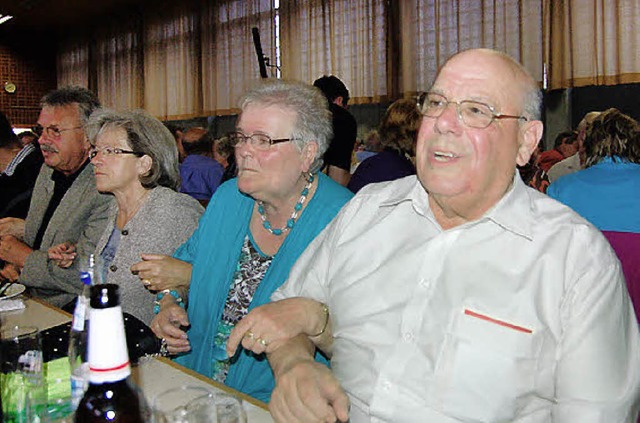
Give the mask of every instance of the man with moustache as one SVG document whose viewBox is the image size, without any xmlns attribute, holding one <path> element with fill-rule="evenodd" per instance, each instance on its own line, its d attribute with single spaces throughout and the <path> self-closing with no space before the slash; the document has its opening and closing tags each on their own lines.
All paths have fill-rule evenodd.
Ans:
<svg viewBox="0 0 640 423">
<path fill-rule="evenodd" d="M 600 232 L 567 207 L 524 185 L 515 168 L 528 162 L 542 135 L 543 125 L 539 119 L 540 97 L 538 86 L 522 66 L 503 53 L 481 49 L 462 52 L 450 58 L 438 74 L 422 108 L 424 116 L 417 142 L 417 176 L 363 188 L 306 250 L 291 271 L 288 281 L 271 298 L 279 301 L 259 307 L 239 323 L 229 339 L 228 354 L 233 354 L 238 342 L 255 352 L 267 352 L 277 383 L 269 408 L 277 421 L 405 422 L 636 422 L 640 384 L 640 337 L 618 259 Z M 331 370 L 315 364 L 312 355 L 316 346 L 331 357 Z"/>
<path fill-rule="evenodd" d="M 94 252 L 97 240 L 104 230 L 111 197 L 97 193 L 95 182 L 94 169 L 89 163 L 89 142 L 85 135 L 83 127 L 90 114 L 101 105 L 92 92 L 80 87 L 67 87 L 50 92 L 41 100 L 42 107 L 35 130 L 46 166 L 42 166 L 36 182 L 26 220 L 6 218 L 0 220 L 0 258 L 5 264 L 0 274 L 6 279 L 15 280 L 29 287 L 32 294 L 60 307 L 67 305 L 81 292 L 82 286 L 78 276 L 78 259 L 71 268 L 63 269 L 48 260 L 47 248 L 65 242 L 76 245 L 76 254 L 83 258 Z"/>
</svg>

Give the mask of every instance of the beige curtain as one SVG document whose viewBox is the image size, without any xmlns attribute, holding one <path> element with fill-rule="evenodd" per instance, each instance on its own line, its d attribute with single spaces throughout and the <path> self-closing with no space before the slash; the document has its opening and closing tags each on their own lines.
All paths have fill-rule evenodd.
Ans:
<svg viewBox="0 0 640 423">
<path fill-rule="evenodd" d="M 96 92 L 104 106 L 117 109 L 135 109 L 144 107 L 143 94 L 144 81 L 143 76 L 143 64 L 141 42 L 141 31 L 138 18 L 124 21 L 118 20 L 101 28 L 96 34 Z"/>
<path fill-rule="evenodd" d="M 387 64 L 388 52 L 386 40 L 387 32 L 387 2 L 383 0 L 280 0 L 280 35 L 283 78 L 295 79 L 311 83 L 317 78 L 325 74 L 334 74 L 346 84 L 350 91 L 351 103 L 367 103 L 385 101 L 391 94 Z"/>
<path fill-rule="evenodd" d="M 257 27 L 259 30 L 263 52 L 275 65 L 275 37 L 274 14 L 270 0 L 235 0 L 229 1 L 204 2 L 202 14 L 202 64 L 203 68 L 201 86 L 203 94 L 203 103 L 204 115 L 236 113 L 238 98 L 260 78 L 257 56 L 252 39 L 251 27 Z M 275 76 L 275 68 L 267 68 L 269 76 Z"/>
<path fill-rule="evenodd" d="M 145 16 L 144 41 L 144 108 L 153 115 L 161 119 L 182 119 L 202 115 L 202 94 L 200 90 L 201 71 L 199 29 L 199 6 L 184 2 L 167 2 L 164 7 L 149 13 Z"/>
<path fill-rule="evenodd" d="M 61 41 L 59 50 L 57 56 L 57 86 L 61 87 L 73 85 L 89 88 L 89 42 L 86 36 L 81 37 L 77 36 L 75 37 L 69 37 L 65 40 Z"/>
<path fill-rule="evenodd" d="M 590 85 L 607 85 L 640 82 L 640 1 L 636 0 L 544 0 L 545 44 L 545 60 L 548 70 L 548 85 L 550 89 Z"/>
<path fill-rule="evenodd" d="M 541 0 L 414 0 L 400 1 L 401 65 L 400 86 L 405 95 L 427 90 L 432 83 L 437 71 L 449 57 L 460 51 L 471 48 L 493 48 L 507 53 L 522 63 L 537 80 L 542 81 L 542 5 Z"/>
</svg>

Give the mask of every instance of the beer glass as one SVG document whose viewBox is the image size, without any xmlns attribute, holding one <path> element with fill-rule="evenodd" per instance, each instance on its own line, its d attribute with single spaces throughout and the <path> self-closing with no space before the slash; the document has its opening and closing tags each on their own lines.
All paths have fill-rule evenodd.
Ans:
<svg viewBox="0 0 640 423">
<path fill-rule="evenodd" d="M 46 417 L 47 401 L 46 385 L 43 375 L 43 362 L 41 338 L 38 328 L 29 326 L 17 326 L 5 329 L 0 332 L 0 345 L 2 356 L 0 380 L 4 421 L 14 423 L 28 423 L 41 421 Z"/>
</svg>

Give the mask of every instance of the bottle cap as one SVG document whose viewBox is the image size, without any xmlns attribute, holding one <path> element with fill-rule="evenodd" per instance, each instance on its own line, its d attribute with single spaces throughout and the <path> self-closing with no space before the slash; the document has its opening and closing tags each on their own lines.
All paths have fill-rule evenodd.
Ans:
<svg viewBox="0 0 640 423">
<path fill-rule="evenodd" d="M 90 306 L 95 309 L 102 309 L 114 307 L 120 304 L 119 291 L 118 285 L 114 284 L 103 284 L 91 286 Z"/>
</svg>

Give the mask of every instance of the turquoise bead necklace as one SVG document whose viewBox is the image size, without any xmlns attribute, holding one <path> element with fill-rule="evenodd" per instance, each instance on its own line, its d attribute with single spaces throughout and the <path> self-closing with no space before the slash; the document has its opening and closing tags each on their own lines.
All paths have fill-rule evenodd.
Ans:
<svg viewBox="0 0 640 423">
<path fill-rule="evenodd" d="M 291 216 L 287 221 L 285 227 L 273 229 L 271 224 L 267 219 L 265 212 L 263 201 L 257 201 L 258 207 L 257 209 L 263 223 L 263 227 L 272 234 L 278 236 L 282 235 L 284 232 L 289 231 L 294 227 L 298 215 L 302 208 L 314 180 L 314 174 L 310 173 L 307 180 L 308 182 L 303 189 L 297 203 L 295 204 L 293 212 Z"/>
</svg>

